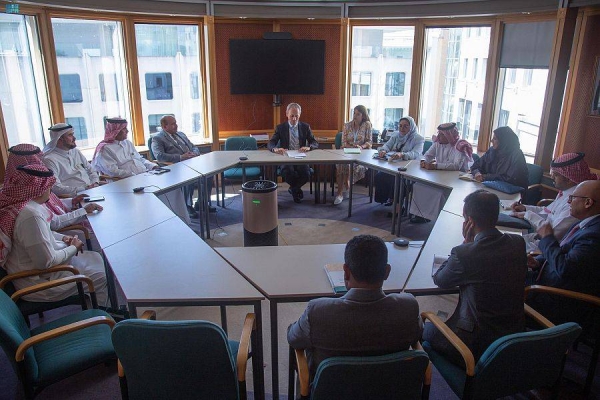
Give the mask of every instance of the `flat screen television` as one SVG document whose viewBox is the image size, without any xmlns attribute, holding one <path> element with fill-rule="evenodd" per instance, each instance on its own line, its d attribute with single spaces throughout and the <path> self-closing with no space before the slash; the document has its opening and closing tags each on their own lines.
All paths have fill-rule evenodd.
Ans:
<svg viewBox="0 0 600 400">
<path fill-rule="evenodd" d="M 230 39 L 230 80 L 231 94 L 324 94 L 325 41 L 319 40 L 264 40 Z"/>
</svg>

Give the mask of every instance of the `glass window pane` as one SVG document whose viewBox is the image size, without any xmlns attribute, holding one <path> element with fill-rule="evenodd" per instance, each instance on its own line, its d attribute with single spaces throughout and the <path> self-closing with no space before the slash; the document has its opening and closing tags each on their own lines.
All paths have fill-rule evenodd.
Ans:
<svg viewBox="0 0 600 400">
<path fill-rule="evenodd" d="M 351 107 L 361 104 L 371 111 L 369 115 L 375 131 L 385 128 L 392 128 L 397 129 L 398 122 L 403 113 L 409 106 L 410 85 L 412 68 L 412 58 L 414 38 L 414 26 L 361 26 L 353 27 L 352 48 L 352 55 Z"/>
<path fill-rule="evenodd" d="M 498 97 L 500 100 L 494 127 L 505 126 L 511 127 L 519 137 L 522 150 L 528 162 L 532 162 L 537 150 L 537 142 L 548 75 L 548 69 L 511 69 L 500 68 L 500 81 Z"/>
<path fill-rule="evenodd" d="M 82 148 L 95 147 L 104 137 L 104 117 L 120 116 L 130 120 L 129 105 L 128 100 L 121 23 L 114 21 L 106 21 L 52 18 L 52 22 L 65 118 L 69 120 L 82 120 L 77 125 L 86 132 L 78 132 L 75 127 L 76 138 L 83 138 L 77 145 Z"/>
<path fill-rule="evenodd" d="M 50 127 L 50 113 L 45 88 L 45 83 L 41 60 L 39 42 L 34 17 L 0 13 L 0 101 L 8 138 L 8 145 L 12 146 L 21 143 L 31 143 L 43 148 L 45 141 L 44 135 L 47 131 L 43 128 Z"/>
<path fill-rule="evenodd" d="M 456 122 L 462 137 L 476 146 L 479 133 L 481 114 L 479 104 L 483 103 L 483 95 L 485 84 L 487 59 L 489 47 L 491 29 L 487 27 L 470 28 L 464 27 L 455 27 L 451 28 L 426 28 L 426 43 L 425 66 L 423 75 L 420 111 L 420 131 L 423 136 L 429 138 L 436 133 L 438 125 L 445 122 Z M 464 68 L 459 72 L 461 61 Z M 474 104 L 479 108 L 474 110 Z"/>
<path fill-rule="evenodd" d="M 135 29 L 143 115 L 148 124 L 144 129 L 146 140 L 150 133 L 157 132 L 160 128 L 160 118 L 165 115 L 171 115 L 176 118 L 179 130 L 183 132 L 195 143 L 206 142 L 207 134 L 204 130 L 203 113 L 203 97 L 202 92 L 199 48 L 200 44 L 198 25 L 143 24 L 136 24 Z"/>
</svg>

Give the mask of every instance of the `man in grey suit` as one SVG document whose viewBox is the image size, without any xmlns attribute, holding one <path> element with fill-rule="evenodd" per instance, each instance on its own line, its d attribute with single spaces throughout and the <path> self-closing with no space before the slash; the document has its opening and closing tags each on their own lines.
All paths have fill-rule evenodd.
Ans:
<svg viewBox="0 0 600 400">
<path fill-rule="evenodd" d="M 383 282 L 389 275 L 391 268 L 387 261 L 388 253 L 385 243 L 378 237 L 370 235 L 359 235 L 349 241 L 345 250 L 344 276 L 347 292 L 342 298 L 322 298 L 311 300 L 301 318 L 289 327 L 287 336 L 289 344 L 295 349 L 305 349 L 312 377 L 320 362 L 332 356 L 354 356 L 381 355 L 406 350 L 419 339 L 422 329 L 418 303 L 412 295 L 404 293 L 386 295 L 382 289 Z"/>
<path fill-rule="evenodd" d="M 176 163 L 180 161 L 186 160 L 200 155 L 200 150 L 195 146 L 191 142 L 183 132 L 178 131 L 178 127 L 176 119 L 170 115 L 164 115 L 160 121 L 162 130 L 152 138 L 151 149 L 153 154 L 157 161 L 162 162 Z M 187 203 L 191 197 L 196 185 L 184 186 L 184 195 Z M 188 211 L 192 219 L 199 217 L 196 212 L 199 208 L 198 202 L 193 208 L 190 201 L 188 205 Z M 212 177 L 207 182 L 209 197 L 212 190 Z M 215 208 L 209 204 L 208 208 L 210 212 L 216 212 Z"/>
<path fill-rule="evenodd" d="M 503 234 L 495 228 L 499 213 L 499 198 L 494 194 L 481 189 L 465 197 L 463 211 L 463 244 L 453 248 L 448 259 L 433 276 L 434 283 L 441 288 L 452 288 L 458 286 L 460 293 L 456 310 L 446 323 L 469 348 L 472 352 L 476 362 L 491 343 L 502 336 L 523 331 L 525 327 L 524 314 L 524 284 L 527 267 L 527 260 L 524 239 L 519 235 Z M 433 349 L 445 355 L 456 364 L 464 365 L 462 357 L 437 329 L 428 322 L 424 327 L 423 340 L 429 342 Z"/>
</svg>

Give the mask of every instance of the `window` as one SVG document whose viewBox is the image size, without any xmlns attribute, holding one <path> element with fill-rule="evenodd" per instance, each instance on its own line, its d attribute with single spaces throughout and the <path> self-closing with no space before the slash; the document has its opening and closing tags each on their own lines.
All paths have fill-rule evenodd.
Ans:
<svg viewBox="0 0 600 400">
<path fill-rule="evenodd" d="M 120 116 L 130 121 L 130 109 L 126 81 L 125 61 L 121 23 L 116 21 L 104 20 L 90 20 L 63 18 L 51 18 L 56 52 L 56 57 L 64 106 L 65 119 L 83 119 L 81 125 L 86 128 L 87 139 L 80 142 L 79 147 L 95 147 L 104 137 L 104 116 L 112 117 Z"/>
<path fill-rule="evenodd" d="M 508 80 L 506 83 L 513 85 L 516 81 L 516 69 L 512 68 L 510 68 L 507 70 Z"/>
<path fill-rule="evenodd" d="M 67 74 L 65 75 L 59 75 L 60 86 L 62 95 L 63 103 L 76 103 L 83 102 L 83 99 L 79 74 Z"/>
<path fill-rule="evenodd" d="M 117 79 L 116 74 L 99 74 L 99 83 L 101 98 L 101 102 L 112 101 L 119 101 L 119 89 L 117 83 Z M 108 82 L 108 88 L 106 85 Z"/>
<path fill-rule="evenodd" d="M 192 99 L 199 99 L 199 83 L 198 74 L 197 72 L 194 72 L 190 73 L 190 94 Z"/>
<path fill-rule="evenodd" d="M 487 62 L 487 58 L 483 58 L 482 61 L 480 71 L 478 75 L 478 80 L 480 81 L 484 81 L 484 77 L 486 76 Z"/>
<path fill-rule="evenodd" d="M 463 62 L 463 66 L 462 75 L 461 73 L 462 78 L 466 79 L 468 75 L 469 58 L 464 58 Z"/>
<path fill-rule="evenodd" d="M 487 57 L 489 49 L 490 27 L 481 27 L 476 30 L 471 30 L 471 38 L 467 37 L 468 27 L 448 27 L 446 28 L 427 28 L 425 34 L 425 51 L 424 66 L 421 89 L 421 96 L 419 129 L 423 135 L 429 137 L 436 132 L 437 125 L 447 122 L 456 122 L 462 135 L 470 141 L 473 145 L 477 145 L 472 126 L 479 126 L 479 121 L 472 120 L 472 105 L 483 103 L 484 86 L 478 82 L 486 80 L 485 69 L 480 79 L 475 80 L 480 70 L 481 59 Z M 466 63 L 462 74 L 470 79 L 459 79 L 459 67 L 461 59 Z M 472 64 L 469 69 L 467 58 L 472 58 Z M 476 31 L 479 37 L 475 38 Z"/>
<path fill-rule="evenodd" d="M 201 117 L 200 113 L 192 113 L 192 132 L 195 134 L 197 134 L 201 132 Z"/>
<path fill-rule="evenodd" d="M 509 118 L 510 112 L 506 110 L 501 109 L 499 113 L 498 126 L 499 127 L 504 126 L 508 126 L 509 122 Z"/>
<path fill-rule="evenodd" d="M 397 124 L 402 112 L 397 110 L 408 110 L 410 101 L 410 86 L 412 67 L 412 59 L 415 30 L 413 26 L 352 26 L 351 65 L 351 81 L 349 105 L 355 106 L 361 104 L 370 110 L 369 115 L 374 129 L 397 129 Z M 352 109 L 349 109 L 348 120 L 352 115 Z"/>
<path fill-rule="evenodd" d="M 45 143 L 44 134 L 50 125 L 50 111 L 46 93 L 43 89 L 38 92 L 37 87 L 42 88 L 46 87 L 42 65 L 38 34 L 34 17 L 21 15 L 0 13 L 0 99 L 9 147 L 21 143 L 30 143 L 42 148 Z"/>
<path fill-rule="evenodd" d="M 371 72 L 356 72 L 352 74 L 352 96 L 370 96 L 371 78 Z"/>
<path fill-rule="evenodd" d="M 147 100 L 166 100 L 173 99 L 172 74 L 170 73 L 146 73 L 145 78 L 146 96 Z"/>
<path fill-rule="evenodd" d="M 146 141 L 149 134 L 157 131 L 160 119 L 163 115 L 172 115 L 177 119 L 178 129 L 186 134 L 190 140 L 197 143 L 206 141 L 208 134 L 204 120 L 204 111 L 200 63 L 200 39 L 198 25 L 154 24 L 136 23 L 135 28 L 138 72 L 140 81 L 142 110 L 148 121 L 148 127 L 144 131 Z"/>
<path fill-rule="evenodd" d="M 482 105 L 483 104 L 479 103 L 477 109 L 477 111 L 474 122 L 475 124 L 474 134 L 473 141 L 474 142 L 476 143 L 478 139 L 480 127 L 480 123 L 482 111 Z"/>
<path fill-rule="evenodd" d="M 530 86 L 532 83 L 533 74 L 533 70 L 531 69 L 526 69 L 524 70 L 523 71 L 523 77 L 522 86 Z"/>
<path fill-rule="evenodd" d="M 405 73 L 399 72 L 391 72 L 386 74 L 385 96 L 403 96 L 404 94 L 405 77 Z"/>
<path fill-rule="evenodd" d="M 66 119 L 65 123 L 72 125 L 74 131 L 74 135 L 77 140 L 79 146 L 86 147 L 87 145 L 88 137 L 87 128 L 85 123 L 85 119 L 81 117 L 71 117 Z"/>
<path fill-rule="evenodd" d="M 392 129 L 397 132 L 399 125 L 399 121 L 403 116 L 403 108 L 386 108 L 384 112 L 384 128 L 388 129 Z"/>
</svg>

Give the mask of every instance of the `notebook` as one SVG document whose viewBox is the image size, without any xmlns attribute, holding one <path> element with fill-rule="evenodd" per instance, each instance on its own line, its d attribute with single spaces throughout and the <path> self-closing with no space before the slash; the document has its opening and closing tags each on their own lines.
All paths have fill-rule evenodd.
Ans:
<svg viewBox="0 0 600 400">
<path fill-rule="evenodd" d="M 339 293 L 344 293 L 348 291 L 345 285 L 343 266 L 343 263 L 336 263 L 334 264 L 325 264 L 324 268 L 331 285 L 334 293 L 338 294 Z"/>
<path fill-rule="evenodd" d="M 359 154 L 361 153 L 361 149 L 359 148 L 344 148 L 344 153 L 347 154 Z"/>
</svg>

